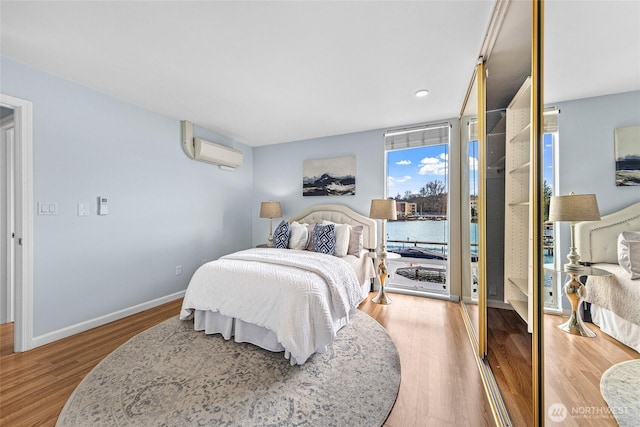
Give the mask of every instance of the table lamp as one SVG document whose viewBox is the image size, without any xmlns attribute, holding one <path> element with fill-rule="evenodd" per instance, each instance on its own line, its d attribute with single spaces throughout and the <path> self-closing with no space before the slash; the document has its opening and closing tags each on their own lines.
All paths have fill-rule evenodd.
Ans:
<svg viewBox="0 0 640 427">
<path fill-rule="evenodd" d="M 269 201 L 265 202 L 261 202 L 260 214 L 260 218 L 270 218 L 270 229 L 267 246 L 271 249 L 273 246 L 272 218 L 280 218 L 282 215 L 281 209 L 280 202 Z"/>
<path fill-rule="evenodd" d="M 570 193 L 569 195 L 559 196 L 552 196 L 550 200 L 549 221 L 556 222 L 570 222 L 570 240 L 571 247 L 567 257 L 570 263 L 564 264 L 564 270 L 568 272 L 577 272 L 582 271 L 583 267 L 579 262 L 581 257 L 577 252 L 575 245 L 575 223 L 582 221 L 593 221 L 600 220 L 600 215 L 595 194 L 578 194 Z"/>
<path fill-rule="evenodd" d="M 386 253 L 386 233 L 385 228 L 387 220 L 397 220 L 396 203 L 394 199 L 373 199 L 371 202 L 370 212 L 369 217 L 373 219 L 382 219 L 382 234 L 379 249 L 379 253 L 383 254 Z"/>
</svg>

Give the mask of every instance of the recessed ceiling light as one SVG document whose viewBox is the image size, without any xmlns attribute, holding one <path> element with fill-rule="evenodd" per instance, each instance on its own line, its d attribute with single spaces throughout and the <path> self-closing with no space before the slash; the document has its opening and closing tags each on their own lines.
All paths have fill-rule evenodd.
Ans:
<svg viewBox="0 0 640 427">
<path fill-rule="evenodd" d="M 415 94 L 416 97 L 424 97 L 428 95 L 429 93 L 430 92 L 426 89 L 421 89 L 415 92 Z"/>
</svg>

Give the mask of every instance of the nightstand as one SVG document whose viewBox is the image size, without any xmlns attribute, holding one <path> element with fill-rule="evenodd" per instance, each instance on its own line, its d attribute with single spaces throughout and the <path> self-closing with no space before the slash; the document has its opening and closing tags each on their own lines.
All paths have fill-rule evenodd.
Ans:
<svg viewBox="0 0 640 427">
<path fill-rule="evenodd" d="M 562 330 L 568 333 L 585 337 L 594 337 L 597 335 L 587 327 L 583 322 L 579 309 L 579 305 L 584 295 L 585 289 L 584 285 L 579 280 L 579 276 L 609 276 L 613 274 L 605 270 L 588 266 L 584 266 L 582 270 L 577 271 L 562 269 L 556 269 L 553 265 L 545 264 L 544 268 L 548 270 L 554 270 L 569 275 L 568 279 L 564 286 L 564 291 L 567 298 L 570 302 L 572 307 L 572 312 L 568 321 L 557 326 Z"/>
<path fill-rule="evenodd" d="M 386 305 L 391 304 L 392 300 L 386 295 L 385 290 L 385 283 L 388 276 L 387 271 L 387 267 L 384 260 L 391 259 L 395 259 L 400 258 L 399 254 L 391 252 L 377 253 L 379 252 L 370 252 L 366 255 L 372 258 L 380 260 L 378 264 L 375 268 L 378 279 L 380 283 L 380 288 L 377 296 L 372 299 L 372 302 Z"/>
</svg>

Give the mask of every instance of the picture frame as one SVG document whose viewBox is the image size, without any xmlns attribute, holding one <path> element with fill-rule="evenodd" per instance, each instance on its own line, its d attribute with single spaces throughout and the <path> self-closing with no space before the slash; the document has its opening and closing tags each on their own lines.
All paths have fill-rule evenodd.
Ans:
<svg viewBox="0 0 640 427">
<path fill-rule="evenodd" d="M 614 132 L 615 156 L 615 178 L 616 186 L 640 186 L 640 126 L 632 126 L 634 127 L 617 128 Z"/>
<path fill-rule="evenodd" d="M 356 165 L 356 160 L 355 156 L 347 156 L 343 157 L 320 159 L 312 159 L 304 160 L 303 165 L 303 196 L 346 196 L 355 195 L 356 187 L 356 179 L 355 175 Z"/>
</svg>

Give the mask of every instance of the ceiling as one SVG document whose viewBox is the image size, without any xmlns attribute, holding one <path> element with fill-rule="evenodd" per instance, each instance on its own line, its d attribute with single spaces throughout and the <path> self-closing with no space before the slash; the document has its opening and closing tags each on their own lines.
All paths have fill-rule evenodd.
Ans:
<svg viewBox="0 0 640 427">
<path fill-rule="evenodd" d="M 494 0 L 466 1 L 275 1 L 59 2 L 0 1 L 0 54 L 160 113 L 188 121 L 251 147 L 375 129 L 388 128 L 458 117 L 494 6 Z M 552 102 L 640 89 L 640 1 L 546 0 L 545 101 Z M 424 87 L 431 93 L 420 99 L 413 94 Z"/>
</svg>

